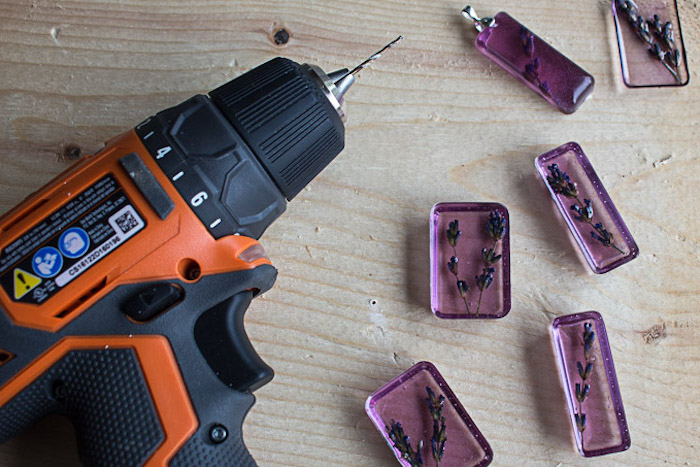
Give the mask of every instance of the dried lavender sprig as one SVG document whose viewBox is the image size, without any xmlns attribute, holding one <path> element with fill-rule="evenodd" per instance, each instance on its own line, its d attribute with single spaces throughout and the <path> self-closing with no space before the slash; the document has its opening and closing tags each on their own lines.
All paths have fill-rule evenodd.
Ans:
<svg viewBox="0 0 700 467">
<path fill-rule="evenodd" d="M 664 67 L 670 72 L 678 84 L 682 83 L 677 71 L 680 65 L 681 59 L 681 55 L 679 51 L 675 46 L 672 24 L 671 22 L 663 23 L 657 15 L 647 21 L 639 14 L 637 5 L 631 0 L 616 0 L 616 5 L 618 9 L 624 13 L 633 29 L 639 38 L 650 46 L 648 50 L 651 56 L 659 60 Z M 664 50 L 654 39 L 655 34 L 664 46 L 668 49 Z M 667 63 L 667 58 L 671 63 Z"/>
<path fill-rule="evenodd" d="M 651 29 L 658 39 L 660 39 L 665 44 L 668 49 L 675 49 L 675 44 L 673 30 L 673 24 L 669 21 L 664 23 L 656 13 L 647 22 Z"/>
<path fill-rule="evenodd" d="M 607 247 L 612 247 L 622 254 L 626 253 L 613 242 L 613 234 L 611 233 L 603 227 L 602 223 L 593 223 L 593 209 L 590 200 L 584 198 L 583 203 L 578 197 L 574 197 L 578 204 L 569 207 L 578 214 L 575 219 L 579 221 L 589 223 L 595 229 L 591 232 L 591 236 Z"/>
<path fill-rule="evenodd" d="M 496 210 L 492 210 L 489 214 L 489 218 L 487 222 L 487 231 L 489 235 L 496 241 L 494 242 L 499 242 L 505 236 L 507 229 L 507 223 L 506 218 L 502 216 L 500 212 Z"/>
<path fill-rule="evenodd" d="M 650 55 L 659 60 L 662 64 L 672 75 L 678 84 L 682 82 L 676 70 L 669 65 L 666 61 L 666 57 L 671 53 L 671 60 L 677 68 L 680 65 L 675 65 L 676 62 L 680 63 L 680 53 L 677 49 L 669 52 L 665 51 L 655 42 L 649 49 Z"/>
<path fill-rule="evenodd" d="M 595 333 L 592 329 L 592 324 L 589 322 L 584 323 L 583 338 L 583 342 L 585 366 L 581 361 L 577 362 L 577 369 L 582 381 L 575 384 L 575 393 L 578 404 L 578 411 L 574 414 L 577 427 L 581 435 L 585 431 L 586 425 L 586 414 L 583 413 L 583 404 L 586 399 L 590 395 L 591 385 L 587 382 L 592 375 L 593 365 L 590 354 L 595 338 Z M 583 445 L 583 435 L 581 441 Z"/>
<path fill-rule="evenodd" d="M 585 198 L 581 201 L 577 188 L 576 183 L 571 180 L 567 173 L 561 170 L 556 163 L 546 167 L 550 173 L 547 177 L 547 181 L 555 194 L 560 194 L 568 198 L 575 200 L 577 204 L 570 205 L 571 210 L 575 211 L 577 215 L 573 217 L 578 221 L 590 224 L 593 229 L 591 236 L 605 246 L 613 248 L 623 255 L 627 253 L 613 242 L 614 238 L 613 234 L 603 227 L 602 223 L 593 223 L 594 211 L 590 200 Z"/>
<path fill-rule="evenodd" d="M 583 341 L 584 351 L 584 355 L 588 364 L 590 361 L 590 352 L 595 341 L 595 333 L 592 329 L 592 323 L 584 323 Z"/>
<path fill-rule="evenodd" d="M 430 386 L 426 386 L 426 391 L 428 396 L 425 400 L 433 422 L 433 434 L 431 440 L 431 447 L 433 458 L 437 467 L 443 458 L 445 445 L 447 441 L 445 419 L 443 416 L 443 412 L 445 397 L 442 395 L 437 396 Z M 423 466 L 423 461 L 421 453 L 424 444 L 422 439 L 419 442 L 415 452 L 411 445 L 410 439 L 405 433 L 401 424 L 393 419 L 390 424 L 384 426 L 394 446 L 401 453 L 401 458 L 409 462 L 412 467 L 418 467 Z"/>
<path fill-rule="evenodd" d="M 494 277 L 495 270 L 492 266 L 496 264 L 501 259 L 502 255 L 496 255 L 495 251 L 498 245 L 505 235 L 507 230 L 507 221 L 498 210 L 494 210 L 489 213 L 489 218 L 486 224 L 486 230 L 488 234 L 494 241 L 493 247 L 487 250 L 486 248 L 482 249 L 482 257 L 485 266 L 481 274 L 475 277 L 476 284 L 480 291 L 477 305 L 476 316 L 478 316 L 484 290 L 488 289 L 492 285 Z"/>
<path fill-rule="evenodd" d="M 483 291 L 489 288 L 493 282 L 493 275 L 496 269 L 492 268 L 483 268 L 483 272 L 479 275 L 474 277 L 476 281 L 478 289 L 480 290 L 479 295 L 477 308 L 476 312 L 476 316 L 478 316 L 483 295 Z"/>
<path fill-rule="evenodd" d="M 421 452 L 423 444 L 422 439 L 418 444 L 417 451 L 413 451 L 409 437 L 404 432 L 402 425 L 398 422 L 392 420 L 390 426 L 384 426 L 388 434 L 394 445 L 399 451 L 403 459 L 409 462 L 411 467 L 419 467 L 423 466 L 423 462 Z"/>
<path fill-rule="evenodd" d="M 550 96 L 550 88 L 547 81 L 541 81 L 540 74 L 540 62 L 539 58 L 535 56 L 534 36 L 528 29 L 523 26 L 520 30 L 520 37 L 522 42 L 524 53 L 532 60 L 526 64 L 523 76 L 529 81 L 537 86 L 545 95 Z"/>
<path fill-rule="evenodd" d="M 449 223 L 449 227 L 446 232 L 448 243 L 452 246 L 454 255 L 452 256 L 447 264 L 449 270 L 455 277 L 458 291 L 466 307 L 467 313 L 471 314 L 471 313 L 467 298 L 468 287 L 467 283 L 459 278 L 458 267 L 458 258 L 456 246 L 461 236 L 461 232 L 459 229 L 459 221 L 456 219 Z"/>
<path fill-rule="evenodd" d="M 484 290 L 486 290 L 493 284 L 495 270 L 492 266 L 496 264 L 501 259 L 502 255 L 495 252 L 499 243 L 505 235 L 507 230 L 507 220 L 497 211 L 495 210 L 490 212 L 486 227 L 487 233 L 494 241 L 493 247 L 488 249 L 482 248 L 482 258 L 485 266 L 480 275 L 475 275 L 475 282 L 479 292 L 477 308 L 475 312 L 475 316 L 479 315 L 480 307 Z M 459 228 L 459 223 L 456 219 L 449 223 L 449 227 L 446 231 L 446 236 L 449 244 L 452 246 L 454 254 L 447 263 L 448 269 L 455 277 L 457 286 L 459 293 L 465 304 L 467 312 L 471 315 L 471 310 L 468 303 L 467 294 L 469 290 L 467 282 L 459 278 L 458 269 L 459 260 L 457 254 L 456 246 L 461 235 Z"/>
<path fill-rule="evenodd" d="M 445 418 L 442 416 L 445 397 L 442 395 L 437 396 L 428 385 L 426 389 L 428 396 L 426 400 L 433 422 L 433 434 L 431 440 L 431 446 L 433 457 L 435 461 L 436 467 L 439 467 L 439 464 L 444 454 L 444 449 L 447 438 L 445 434 L 446 427 L 445 424 Z"/>
</svg>

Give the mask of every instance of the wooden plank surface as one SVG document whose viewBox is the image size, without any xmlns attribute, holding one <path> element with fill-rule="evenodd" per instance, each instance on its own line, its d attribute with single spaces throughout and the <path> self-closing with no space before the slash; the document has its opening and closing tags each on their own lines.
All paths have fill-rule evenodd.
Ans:
<svg viewBox="0 0 700 467">
<path fill-rule="evenodd" d="M 574 451 L 548 333 L 548 325 L 556 315 L 593 309 L 605 316 L 630 427 L 633 447 L 627 452 L 595 460 L 596 464 L 698 464 L 700 326 L 700 218 L 697 214 L 700 123 L 700 3 L 690 0 L 679 1 L 691 74 L 691 85 L 680 89 L 628 90 L 622 87 L 609 1 L 506 0 L 473 4 L 482 15 L 506 10 L 596 76 L 595 94 L 574 115 L 563 116 L 479 54 L 473 47 L 473 31 L 458 15 L 464 3 L 383 0 L 313 1 L 88 1 L 4 0 L 0 6 L 0 213 L 9 209 L 68 165 L 62 157 L 67 145 L 78 145 L 85 154 L 98 150 L 105 139 L 129 129 L 147 115 L 212 88 L 279 54 L 329 70 L 353 65 L 400 33 L 406 40 L 363 74 L 347 97 L 346 151 L 298 197 L 261 240 L 280 272 L 276 287 L 254 303 L 246 318 L 247 333 L 264 359 L 277 371 L 274 381 L 257 392 L 258 401 L 243 426 L 247 444 L 260 465 L 392 465 L 395 461 L 363 411 L 366 396 L 420 359 L 436 364 L 495 450 L 495 465 L 580 465 L 588 463 Z M 428 257 L 428 212 L 434 203 L 443 201 L 500 201 L 511 210 L 513 311 L 499 321 L 446 321 L 435 318 L 429 308 Z M 641 257 L 609 274 L 595 276 L 582 264 L 533 169 L 534 156 L 572 139 L 581 143 L 639 244 Z M 0 465 L 74 465 L 77 461 L 72 430 L 63 419 L 51 418 L 0 448 Z M 286 27 L 292 36 L 287 46 L 276 46 L 271 38 L 278 27 Z"/>
</svg>

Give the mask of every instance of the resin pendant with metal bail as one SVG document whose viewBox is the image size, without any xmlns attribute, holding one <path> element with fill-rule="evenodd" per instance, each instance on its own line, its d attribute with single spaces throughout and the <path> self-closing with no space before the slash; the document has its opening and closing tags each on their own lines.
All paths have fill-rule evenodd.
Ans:
<svg viewBox="0 0 700 467">
<path fill-rule="evenodd" d="M 463 16 L 473 23 L 478 32 L 475 42 L 476 49 L 507 71 L 565 114 L 574 113 L 578 108 L 593 91 L 595 81 L 593 76 L 551 46 L 505 12 L 500 12 L 492 18 L 488 17 L 484 18 L 479 17 L 471 6 L 466 6 L 462 12 Z"/>
</svg>

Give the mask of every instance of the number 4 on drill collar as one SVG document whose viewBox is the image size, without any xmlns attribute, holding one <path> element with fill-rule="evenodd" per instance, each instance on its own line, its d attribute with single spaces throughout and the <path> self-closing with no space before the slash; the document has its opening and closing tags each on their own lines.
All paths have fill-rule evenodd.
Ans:
<svg viewBox="0 0 700 467">
<path fill-rule="evenodd" d="M 171 146 L 166 146 L 159 149 L 158 150 L 156 155 L 156 159 L 161 159 L 167 154 L 171 151 Z"/>
</svg>

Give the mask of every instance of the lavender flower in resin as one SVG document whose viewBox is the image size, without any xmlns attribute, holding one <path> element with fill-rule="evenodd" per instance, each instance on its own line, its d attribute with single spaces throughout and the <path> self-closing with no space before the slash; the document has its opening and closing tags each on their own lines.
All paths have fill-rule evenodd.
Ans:
<svg viewBox="0 0 700 467">
<path fill-rule="evenodd" d="M 479 299 L 477 308 L 476 313 L 477 317 L 480 308 L 483 291 L 489 288 L 493 282 L 493 275 L 496 269 L 492 268 L 483 268 L 483 271 L 481 275 L 475 277 L 476 282 L 479 289 Z"/>
<path fill-rule="evenodd" d="M 554 193 L 559 194 L 576 201 L 576 204 L 571 204 L 570 209 L 576 213 L 575 220 L 590 224 L 593 229 L 590 233 L 593 238 L 600 242 L 604 246 L 613 248 L 623 255 L 627 253 L 614 243 L 614 238 L 612 233 L 605 229 L 601 222 L 593 223 L 594 211 L 590 199 L 585 199 L 581 200 L 575 182 L 571 181 L 567 173 L 560 170 L 557 164 L 546 166 L 550 173 L 547 177 L 547 181 Z"/>
<path fill-rule="evenodd" d="M 550 96 L 550 89 L 547 81 L 542 81 L 540 77 L 540 58 L 535 56 L 535 46 L 533 34 L 528 29 L 523 26 L 520 30 L 520 36 L 523 43 L 523 48 L 526 55 L 530 60 L 525 66 L 525 69 L 523 75 L 526 79 L 539 88 L 542 93 L 546 96 Z"/>
<path fill-rule="evenodd" d="M 490 212 L 488 221 L 487 226 L 487 230 L 489 234 L 494 240 L 499 241 L 504 237 L 507 228 L 506 221 L 499 211 L 495 210 Z"/>
<path fill-rule="evenodd" d="M 404 432 L 402 425 L 392 419 L 391 426 L 386 426 L 386 429 L 389 436 L 394 445 L 400 452 L 402 458 L 409 462 L 411 467 L 419 467 L 423 465 L 421 453 L 423 443 L 422 439 L 418 445 L 417 451 L 413 450 L 409 437 Z"/>
<path fill-rule="evenodd" d="M 652 58 L 658 60 L 669 72 L 678 84 L 682 83 L 678 70 L 681 64 L 681 54 L 676 46 L 674 37 L 673 26 L 670 21 L 663 22 L 657 14 L 647 20 L 640 14 L 637 4 L 631 0 L 615 0 L 616 7 L 626 18 L 639 39 L 649 45 L 649 53 Z"/>
<path fill-rule="evenodd" d="M 461 236 L 461 232 L 459 229 L 459 223 L 456 219 L 449 223 L 449 227 L 446 231 L 446 236 L 449 244 L 453 249 L 454 254 L 447 264 L 449 271 L 456 277 L 456 283 L 459 294 L 464 302 L 467 312 L 471 314 L 467 299 L 468 286 L 467 283 L 459 278 L 458 263 L 458 259 L 456 247 L 459 239 Z"/>
<path fill-rule="evenodd" d="M 426 386 L 428 396 L 425 400 L 433 421 L 433 434 L 431 440 L 431 450 L 436 467 L 439 467 L 440 462 L 444 454 L 444 449 L 447 438 L 445 434 L 446 428 L 443 412 L 445 397 L 442 395 L 437 396 L 430 386 Z M 401 456 L 404 460 L 408 461 L 411 467 L 424 466 L 421 454 L 424 442 L 420 439 L 416 451 L 413 450 L 409 437 L 405 434 L 401 423 L 392 420 L 390 426 L 385 427 L 390 438 L 393 443 L 395 448 L 399 450 Z"/>
<path fill-rule="evenodd" d="M 426 389 L 428 396 L 426 399 L 433 422 L 433 433 L 431 441 L 431 450 L 437 467 L 439 467 L 439 464 L 443 457 L 445 444 L 447 440 L 445 433 L 446 428 L 443 413 L 444 403 L 445 399 L 443 395 L 436 396 L 436 395 L 428 385 Z"/>
<path fill-rule="evenodd" d="M 502 255 L 495 252 L 506 233 L 507 227 L 507 221 L 498 210 L 494 210 L 489 213 L 489 218 L 486 224 L 486 230 L 488 234 L 494 242 L 492 248 L 482 248 L 482 259 L 484 264 L 481 275 L 475 275 L 475 283 L 479 291 L 478 304 L 475 312 L 475 316 L 479 315 L 483 293 L 493 284 L 495 270 L 492 266 L 501 260 Z M 467 296 L 469 290 L 469 286 L 465 280 L 460 279 L 458 265 L 459 261 L 456 246 L 461 235 L 458 220 L 455 220 L 449 223 L 449 227 L 446 231 L 446 235 L 448 242 L 453 249 L 454 255 L 447 264 L 448 269 L 455 277 L 458 292 L 464 302 L 467 313 L 472 314 L 469 306 Z"/>
<path fill-rule="evenodd" d="M 583 346 L 584 362 L 578 361 L 577 366 L 578 373 L 582 381 L 575 384 L 575 395 L 578 402 L 578 410 L 574 416 L 578 430 L 582 433 L 585 432 L 587 415 L 583 411 L 583 404 L 590 393 L 591 387 L 589 383 L 593 368 L 593 362 L 590 355 L 591 349 L 595 341 L 595 333 L 592 329 L 592 325 L 589 321 L 583 324 Z"/>
</svg>

